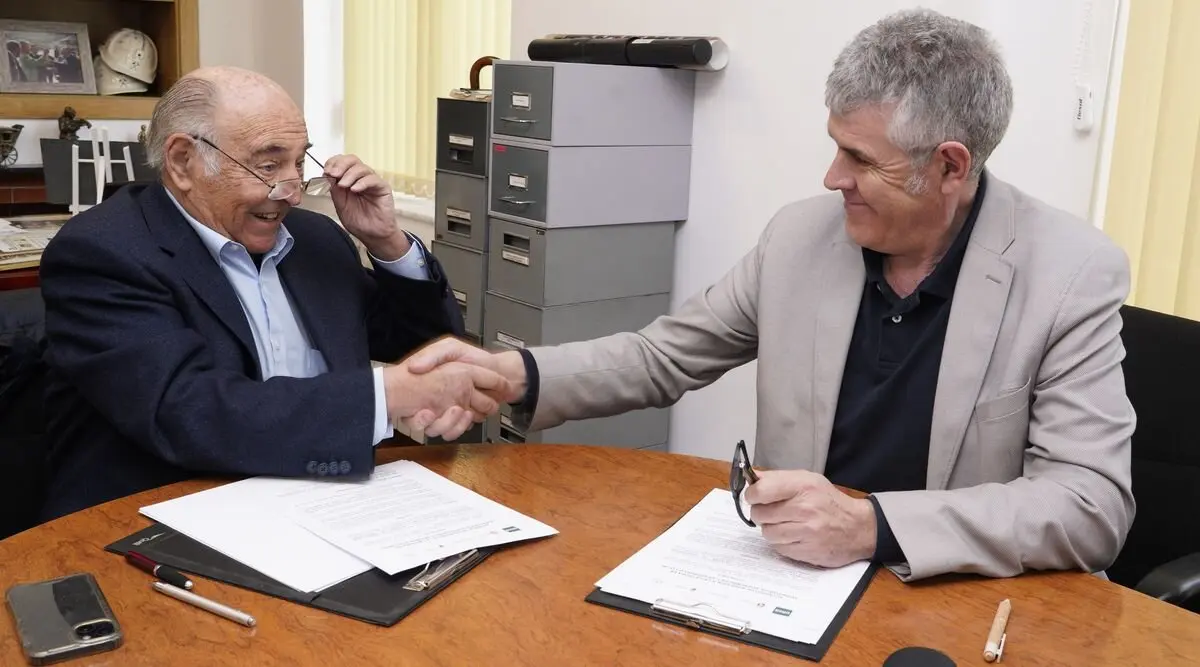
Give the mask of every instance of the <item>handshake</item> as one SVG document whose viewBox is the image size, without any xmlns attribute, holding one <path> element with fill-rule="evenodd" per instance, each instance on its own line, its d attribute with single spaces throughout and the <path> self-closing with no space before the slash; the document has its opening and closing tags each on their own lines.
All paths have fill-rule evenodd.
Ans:
<svg viewBox="0 0 1200 667">
<path fill-rule="evenodd" d="M 492 353 L 452 337 L 444 337 L 422 348 L 396 365 L 385 368 L 383 373 L 388 415 L 392 424 L 402 424 L 412 431 L 423 431 L 425 435 L 452 440 L 497 411 L 501 404 L 519 401 L 526 393 L 526 376 L 524 362 L 519 353 L 514 351 Z"/>
</svg>

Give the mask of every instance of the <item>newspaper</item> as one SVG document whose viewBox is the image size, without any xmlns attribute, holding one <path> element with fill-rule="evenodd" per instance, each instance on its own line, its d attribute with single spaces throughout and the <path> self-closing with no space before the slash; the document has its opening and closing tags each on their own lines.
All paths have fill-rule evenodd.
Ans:
<svg viewBox="0 0 1200 667">
<path fill-rule="evenodd" d="M 7 219 L 0 218 L 0 270 L 8 268 L 18 268 L 37 264 L 41 254 L 53 237 L 70 216 L 55 214 L 38 216 L 23 216 L 19 218 Z"/>
</svg>

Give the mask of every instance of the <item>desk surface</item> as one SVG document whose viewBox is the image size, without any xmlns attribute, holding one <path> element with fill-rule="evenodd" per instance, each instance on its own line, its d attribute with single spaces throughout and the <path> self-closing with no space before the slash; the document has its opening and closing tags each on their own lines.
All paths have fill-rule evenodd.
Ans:
<svg viewBox="0 0 1200 667">
<path fill-rule="evenodd" d="M 198 578 L 198 592 L 251 613 L 259 620 L 256 629 L 243 627 L 152 592 L 148 577 L 102 547 L 149 524 L 136 508 L 215 485 L 214 481 L 193 481 L 153 490 L 71 515 L 0 542 L 0 587 L 82 571 L 94 572 L 125 630 L 127 643 L 116 652 L 94 657 L 88 664 L 354 664 L 713 665 L 806 664 L 803 660 L 584 602 L 594 582 L 665 529 L 711 489 L 728 482 L 728 463 L 683 456 L 621 449 L 556 445 L 476 445 L 392 448 L 379 452 L 382 462 L 407 457 L 560 530 L 559 536 L 501 551 L 392 628 L 383 628 Z M 1013 607 L 1003 665 L 1200 665 L 1200 617 L 1084 573 L 1048 573 L 1003 580 L 957 577 L 908 586 L 881 570 L 821 664 L 879 666 L 891 652 L 906 645 L 927 645 L 946 652 L 960 665 L 983 664 L 982 647 L 999 599 L 1011 598 Z M 10 618 L 0 624 L 0 664 L 23 663 Z"/>
</svg>

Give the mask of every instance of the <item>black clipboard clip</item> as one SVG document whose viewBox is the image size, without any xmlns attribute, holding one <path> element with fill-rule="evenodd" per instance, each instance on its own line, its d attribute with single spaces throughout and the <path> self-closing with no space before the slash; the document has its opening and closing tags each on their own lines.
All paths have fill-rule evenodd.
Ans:
<svg viewBox="0 0 1200 667">
<path fill-rule="evenodd" d="M 435 586 L 450 577 L 474 564 L 486 556 L 477 549 L 472 549 L 463 553 L 440 560 L 427 563 L 424 568 L 404 585 L 404 589 L 414 591 L 423 591 Z M 439 564 L 430 570 L 434 562 Z"/>
<path fill-rule="evenodd" d="M 667 619 L 683 623 L 695 629 L 711 629 L 733 636 L 748 635 L 751 631 L 751 624 L 747 621 L 743 621 L 724 616 L 711 605 L 707 603 L 698 603 L 687 605 L 673 602 L 659 598 L 650 608 L 651 613 Z M 711 611 L 702 611 L 697 607 L 708 607 Z"/>
</svg>

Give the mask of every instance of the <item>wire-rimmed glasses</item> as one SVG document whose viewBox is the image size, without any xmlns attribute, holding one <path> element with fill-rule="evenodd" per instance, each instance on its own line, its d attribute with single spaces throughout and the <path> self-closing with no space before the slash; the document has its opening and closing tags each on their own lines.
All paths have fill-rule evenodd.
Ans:
<svg viewBox="0 0 1200 667">
<path fill-rule="evenodd" d="M 282 180 L 272 183 L 262 178 L 259 174 L 228 154 L 214 143 L 206 138 L 194 135 L 192 138 L 211 147 L 242 168 L 264 184 L 268 186 L 268 199 L 273 201 L 286 200 L 298 194 L 317 196 L 326 194 L 332 189 L 332 184 L 329 178 L 323 176 L 306 179 L 299 178 Z M 324 170 L 324 164 L 313 156 L 306 149 L 305 154 Z"/>
</svg>

